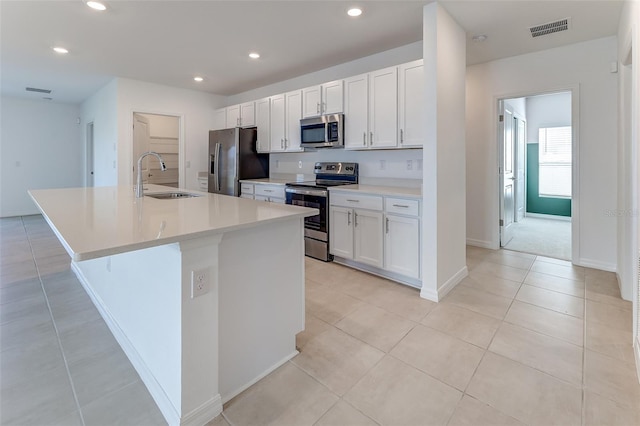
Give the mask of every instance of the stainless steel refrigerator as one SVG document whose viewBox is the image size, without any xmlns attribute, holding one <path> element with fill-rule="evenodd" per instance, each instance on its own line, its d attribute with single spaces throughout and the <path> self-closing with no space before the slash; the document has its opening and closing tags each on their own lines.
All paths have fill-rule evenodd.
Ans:
<svg viewBox="0 0 640 426">
<path fill-rule="evenodd" d="M 257 154 L 256 145 L 257 130 L 253 128 L 246 129 L 238 128 L 209 131 L 209 159 L 208 192 L 235 196 L 239 196 L 240 185 L 238 180 L 247 179 L 265 178 L 269 177 L 269 154 Z"/>
</svg>

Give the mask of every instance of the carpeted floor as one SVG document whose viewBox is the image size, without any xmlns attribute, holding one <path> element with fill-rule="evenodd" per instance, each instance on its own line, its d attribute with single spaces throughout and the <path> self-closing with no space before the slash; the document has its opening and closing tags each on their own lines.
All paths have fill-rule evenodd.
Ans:
<svg viewBox="0 0 640 426">
<path fill-rule="evenodd" d="M 571 221 L 526 217 L 521 221 L 514 224 L 514 237 L 504 248 L 538 255 L 567 260 L 571 260 Z"/>
</svg>

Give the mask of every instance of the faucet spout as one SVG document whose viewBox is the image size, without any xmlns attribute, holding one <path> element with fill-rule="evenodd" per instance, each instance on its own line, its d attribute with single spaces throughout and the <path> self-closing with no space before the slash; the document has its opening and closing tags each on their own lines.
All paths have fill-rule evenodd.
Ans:
<svg viewBox="0 0 640 426">
<path fill-rule="evenodd" d="M 137 198 L 141 198 L 143 195 L 142 172 L 142 162 L 143 158 L 149 155 L 156 156 L 160 164 L 161 171 L 166 171 L 166 166 L 164 161 L 161 155 L 156 152 L 150 151 L 142 154 L 139 158 L 137 162 L 137 181 L 135 193 Z"/>
</svg>

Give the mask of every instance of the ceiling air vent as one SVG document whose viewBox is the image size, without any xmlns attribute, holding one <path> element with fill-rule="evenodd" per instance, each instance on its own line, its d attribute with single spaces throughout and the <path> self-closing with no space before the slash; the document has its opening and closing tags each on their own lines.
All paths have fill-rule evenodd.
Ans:
<svg viewBox="0 0 640 426">
<path fill-rule="evenodd" d="M 564 31 L 568 30 L 570 25 L 570 18 L 566 18 L 557 21 L 539 25 L 530 28 L 531 36 L 534 38 L 538 37 L 543 36 L 557 32 Z"/>
<path fill-rule="evenodd" d="M 25 90 L 30 92 L 34 92 L 41 93 L 50 94 L 52 90 L 47 89 L 43 89 L 30 87 L 26 87 Z"/>
</svg>

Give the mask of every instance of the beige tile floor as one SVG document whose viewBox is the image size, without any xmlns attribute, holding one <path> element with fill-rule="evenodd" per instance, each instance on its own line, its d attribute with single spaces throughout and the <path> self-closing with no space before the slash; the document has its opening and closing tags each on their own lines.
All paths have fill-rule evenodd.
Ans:
<svg viewBox="0 0 640 426">
<path fill-rule="evenodd" d="M 620 299 L 614 274 L 572 266 L 567 262 L 513 252 L 467 248 L 469 276 L 438 305 L 420 298 L 416 290 L 338 265 L 307 259 L 307 329 L 296 338 L 300 354 L 225 405 L 223 414 L 209 424 L 217 426 L 265 424 L 286 425 L 630 425 L 640 425 L 640 387 L 636 377 L 631 341 L 631 304 Z M 148 425 L 165 424 L 161 414 L 70 269 L 68 257 L 40 215 L 0 220 L 0 425 Z"/>
</svg>

